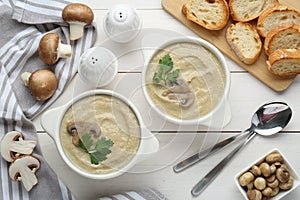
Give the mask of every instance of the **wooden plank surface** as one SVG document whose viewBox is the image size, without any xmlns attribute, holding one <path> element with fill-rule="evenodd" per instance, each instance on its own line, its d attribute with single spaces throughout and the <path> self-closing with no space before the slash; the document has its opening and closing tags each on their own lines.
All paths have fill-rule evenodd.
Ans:
<svg viewBox="0 0 300 200">
<path fill-rule="evenodd" d="M 190 193 L 191 188 L 238 144 L 234 144 L 204 160 L 191 168 L 181 173 L 177 174 L 173 172 L 172 167 L 176 160 L 180 160 L 198 151 L 206 135 L 202 134 L 185 133 L 183 134 L 163 134 L 157 135 L 160 145 L 160 150 L 155 156 L 138 164 L 128 172 L 121 176 L 116 178 L 104 181 L 91 180 L 83 177 L 71 170 L 64 162 L 58 153 L 54 143 L 48 135 L 44 134 L 39 134 L 39 139 L 43 145 L 42 150 L 45 158 L 64 183 L 70 188 L 72 192 L 78 200 L 94 200 L 101 196 L 115 194 L 125 191 L 140 190 L 147 188 L 154 188 L 160 191 L 170 200 L 211 200 L 215 199 L 228 200 L 242 200 L 243 198 L 234 182 L 233 177 L 243 169 L 251 164 L 260 157 L 271 150 L 275 147 L 279 149 L 286 157 L 298 173 L 300 169 L 299 155 L 300 157 L 300 151 L 298 147 L 299 134 L 285 133 L 275 135 L 271 137 L 267 137 L 257 136 L 242 149 L 224 169 L 221 173 L 198 198 L 193 198 Z M 300 198 L 300 190 L 296 189 L 287 196 L 281 200 L 295 200 Z M 219 139 L 224 139 L 232 135 L 230 134 L 222 134 Z M 144 173 L 140 172 L 145 169 Z"/>
<path fill-rule="evenodd" d="M 274 90 L 278 92 L 286 90 L 294 80 L 294 77 L 284 78 L 276 76 L 270 73 L 267 68 L 266 59 L 266 55 L 263 51 L 255 64 L 249 65 L 242 63 L 232 50 L 226 41 L 225 37 L 225 33 L 227 28 L 233 21 L 230 19 L 225 28 L 221 30 L 217 31 L 213 31 L 205 29 L 198 25 L 186 19 L 186 17 L 182 14 L 181 9 L 183 4 L 185 4 L 188 0 L 162 0 L 162 5 L 165 10 L 193 31 L 199 36 L 215 45 L 217 48 L 234 61 L 240 66 L 246 70 L 254 76 L 259 80 Z M 298 1 L 288 0 L 282 0 L 280 2 L 296 9 L 300 11 L 300 5 Z"/>
</svg>

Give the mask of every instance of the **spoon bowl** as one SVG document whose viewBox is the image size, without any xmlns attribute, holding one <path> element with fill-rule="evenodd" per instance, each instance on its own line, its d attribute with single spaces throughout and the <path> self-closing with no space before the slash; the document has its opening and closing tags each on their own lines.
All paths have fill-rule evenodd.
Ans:
<svg viewBox="0 0 300 200">
<path fill-rule="evenodd" d="M 285 103 L 281 102 L 270 102 L 272 103 L 265 104 L 259 108 L 253 116 L 251 121 L 251 125 L 250 130 L 251 132 L 251 130 L 261 135 L 266 136 L 272 135 L 277 133 L 280 131 L 287 125 L 291 118 L 292 114 L 291 108 Z"/>
</svg>

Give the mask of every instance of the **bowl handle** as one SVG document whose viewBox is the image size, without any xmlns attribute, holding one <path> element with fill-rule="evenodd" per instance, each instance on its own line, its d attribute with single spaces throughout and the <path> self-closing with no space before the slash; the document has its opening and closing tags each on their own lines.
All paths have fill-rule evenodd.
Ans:
<svg viewBox="0 0 300 200">
<path fill-rule="evenodd" d="M 42 114 L 40 122 L 42 127 L 47 133 L 51 138 L 55 140 L 56 136 L 58 136 L 59 132 L 57 128 L 57 126 L 59 126 L 60 117 L 63 111 L 64 106 L 60 106 L 49 110 Z"/>
<path fill-rule="evenodd" d="M 158 152 L 159 148 L 159 142 L 155 136 L 146 128 L 144 127 L 143 129 L 142 127 L 143 137 L 142 139 L 143 143 L 141 146 L 141 148 L 140 153 L 143 155 L 139 158 L 138 162 L 144 161 L 145 160 L 151 156 L 155 153 Z"/>
</svg>

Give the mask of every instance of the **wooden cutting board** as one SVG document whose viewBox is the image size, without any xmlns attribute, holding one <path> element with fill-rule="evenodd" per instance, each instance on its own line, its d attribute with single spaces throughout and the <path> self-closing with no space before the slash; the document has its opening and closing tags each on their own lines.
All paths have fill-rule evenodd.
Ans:
<svg viewBox="0 0 300 200">
<path fill-rule="evenodd" d="M 162 0 L 162 5 L 165 10 L 170 14 L 189 28 L 202 38 L 208 41 L 213 44 L 222 52 L 234 61 L 240 66 L 246 70 L 262 82 L 268 86 L 275 91 L 280 92 L 286 90 L 296 77 L 291 77 L 287 78 L 279 77 L 270 73 L 267 68 L 266 59 L 267 57 L 263 51 L 258 59 L 255 63 L 251 65 L 247 65 L 241 62 L 229 46 L 226 41 L 225 36 L 226 26 L 224 29 L 217 31 L 213 31 L 205 29 L 198 25 L 190 21 L 188 21 L 181 11 L 182 5 L 188 1 L 186 0 Z M 300 11 L 300 4 L 298 0 L 281 0 L 280 3 L 281 3 L 294 8 Z M 227 26 L 232 23 L 231 19 L 227 24 Z"/>
</svg>

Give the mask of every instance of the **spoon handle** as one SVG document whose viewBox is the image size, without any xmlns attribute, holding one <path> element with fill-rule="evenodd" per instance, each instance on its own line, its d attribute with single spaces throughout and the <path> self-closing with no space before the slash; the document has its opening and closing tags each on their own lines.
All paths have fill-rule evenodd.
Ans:
<svg viewBox="0 0 300 200">
<path fill-rule="evenodd" d="M 189 157 L 181 161 L 175 165 L 174 166 L 173 168 L 174 172 L 178 173 L 188 168 L 202 160 L 210 155 L 235 141 L 243 136 L 248 134 L 250 133 L 250 129 L 247 129 L 241 133 L 228 138 L 216 144 L 212 147 L 204 150 Z"/>
<path fill-rule="evenodd" d="M 254 137 L 256 134 L 255 132 L 251 132 L 251 134 L 237 147 L 229 154 L 217 165 L 200 181 L 195 185 L 191 191 L 192 195 L 196 197 L 197 196 L 199 196 L 204 189 L 213 181 L 222 170 L 224 167 L 237 152 Z"/>
</svg>

